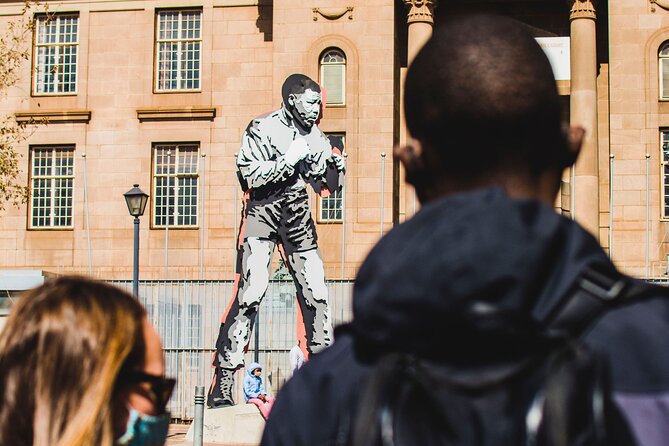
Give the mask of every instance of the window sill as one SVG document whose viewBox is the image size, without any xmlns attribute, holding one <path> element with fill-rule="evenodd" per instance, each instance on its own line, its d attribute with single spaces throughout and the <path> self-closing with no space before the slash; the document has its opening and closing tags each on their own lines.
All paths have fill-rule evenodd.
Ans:
<svg viewBox="0 0 669 446">
<path fill-rule="evenodd" d="M 34 97 L 40 98 L 51 97 L 68 97 L 77 96 L 78 92 L 69 92 L 67 93 L 32 93 L 31 96 Z"/>
<path fill-rule="evenodd" d="M 173 90 L 154 90 L 153 93 L 159 95 L 168 94 L 189 94 L 202 93 L 202 89 L 177 89 Z"/>
<path fill-rule="evenodd" d="M 67 231 L 71 231 L 75 230 L 73 226 L 70 227 L 29 227 L 28 226 L 27 231 L 61 231 L 65 232 Z"/>
<path fill-rule="evenodd" d="M 199 230 L 199 226 L 169 226 L 169 230 L 175 230 L 179 231 L 190 230 Z M 150 228 L 151 230 L 162 231 L 166 230 L 166 226 L 151 226 Z"/>
</svg>

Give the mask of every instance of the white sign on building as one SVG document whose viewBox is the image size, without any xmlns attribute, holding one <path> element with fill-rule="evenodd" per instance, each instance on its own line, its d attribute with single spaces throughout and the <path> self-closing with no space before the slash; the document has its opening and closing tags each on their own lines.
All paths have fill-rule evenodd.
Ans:
<svg viewBox="0 0 669 446">
<path fill-rule="evenodd" d="M 546 54 L 551 64 L 556 80 L 570 80 L 570 37 L 542 37 L 535 39 L 539 44 Z"/>
</svg>

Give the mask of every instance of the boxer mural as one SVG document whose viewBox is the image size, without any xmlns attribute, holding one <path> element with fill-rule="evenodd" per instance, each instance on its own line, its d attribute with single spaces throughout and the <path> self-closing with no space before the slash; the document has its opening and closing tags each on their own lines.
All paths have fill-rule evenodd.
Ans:
<svg viewBox="0 0 669 446">
<path fill-rule="evenodd" d="M 345 167 L 344 157 L 337 150 L 333 150 L 329 141 L 316 124 L 321 112 L 322 95 L 320 86 L 305 75 L 293 74 L 286 79 L 282 87 L 282 105 L 280 109 L 252 120 L 245 131 L 236 163 L 238 176 L 245 195 L 238 245 L 237 262 L 237 279 L 234 296 L 220 327 L 214 362 L 215 374 L 208 396 L 208 407 L 232 406 L 233 371 L 243 366 L 245 351 L 260 303 L 269 285 L 271 259 L 277 244 L 295 283 L 298 301 L 303 315 L 309 352 L 317 352 L 332 342 L 332 329 L 323 264 L 317 244 L 317 237 L 309 206 L 307 183 L 319 194 L 337 191 L 342 183 Z"/>
</svg>

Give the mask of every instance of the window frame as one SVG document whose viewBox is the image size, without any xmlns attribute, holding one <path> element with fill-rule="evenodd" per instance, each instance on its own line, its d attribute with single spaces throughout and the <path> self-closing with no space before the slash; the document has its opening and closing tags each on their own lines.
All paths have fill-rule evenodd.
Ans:
<svg viewBox="0 0 669 446">
<path fill-rule="evenodd" d="M 27 223 L 26 227 L 28 231 L 70 231 L 74 229 L 75 221 L 74 209 L 75 199 L 75 188 L 74 181 L 76 177 L 76 146 L 73 144 L 55 144 L 51 145 L 39 144 L 39 145 L 29 145 L 29 160 L 28 183 L 29 193 L 27 209 Z M 49 208 L 51 213 L 49 217 L 51 221 L 48 226 L 36 226 L 32 224 L 35 217 L 33 213 L 34 208 L 33 203 L 34 193 L 33 180 L 36 178 L 34 174 L 35 150 L 50 150 L 51 152 L 52 167 L 55 167 L 55 155 L 57 151 L 66 151 L 71 152 L 72 166 L 72 173 L 69 175 L 62 175 L 58 176 L 53 173 L 51 175 L 39 176 L 37 178 L 42 178 L 51 181 L 49 188 L 51 191 Z M 72 179 L 71 189 L 70 220 L 70 225 L 56 226 L 53 225 L 54 213 L 54 198 L 56 195 L 52 192 L 56 189 L 54 184 L 56 179 Z"/>
<path fill-rule="evenodd" d="M 327 90 L 328 90 L 324 80 L 324 66 L 340 66 L 342 70 L 341 82 L 342 100 L 341 102 L 334 102 L 330 103 L 324 101 L 323 106 L 327 107 L 337 108 L 346 107 L 347 103 L 346 99 L 347 87 L 346 89 L 347 77 L 347 60 L 346 53 L 341 48 L 335 47 L 328 47 L 320 53 L 318 64 L 319 78 L 319 83 L 326 92 L 326 101 L 328 100 Z M 340 54 L 343 59 L 343 62 L 324 62 L 324 58 L 331 52 L 336 52 Z"/>
<path fill-rule="evenodd" d="M 343 224 L 345 215 L 344 210 L 344 195 L 345 191 L 341 187 L 340 190 L 325 197 L 318 195 L 318 205 L 317 222 L 323 224 Z M 344 144 L 342 155 L 346 150 L 346 132 L 340 131 L 336 132 L 324 132 L 325 136 L 329 138 L 330 136 L 337 137 L 342 137 L 343 146 Z M 324 208 L 324 201 L 333 201 L 340 204 L 339 208 L 328 209 Z M 338 209 L 341 213 L 341 218 L 329 218 L 323 216 L 323 212 L 337 212 Z M 333 196 L 337 193 L 341 195 L 338 197 Z"/>
<path fill-rule="evenodd" d="M 663 96 L 663 89 L 664 85 L 663 76 L 663 60 L 669 60 L 669 53 L 665 55 L 661 54 L 664 49 L 669 49 L 669 40 L 662 43 L 659 47 L 657 52 L 658 64 L 658 88 L 659 86 L 658 95 L 658 101 L 669 101 L 669 93 L 667 96 Z"/>
<path fill-rule="evenodd" d="M 669 187 L 669 172 L 665 174 L 665 168 L 669 168 L 669 128 L 661 128 L 659 133 L 660 164 L 659 162 L 660 176 L 660 183 L 661 181 L 660 190 L 661 203 L 660 219 L 664 221 L 669 221 L 669 194 L 666 193 L 665 189 Z M 666 159 L 665 157 L 665 153 L 663 145 L 664 145 L 665 141 L 663 140 L 665 136 L 668 147 Z"/>
<path fill-rule="evenodd" d="M 201 211 L 200 200 L 200 166 L 201 144 L 198 140 L 188 142 L 154 142 L 151 146 L 151 157 L 152 161 L 151 172 L 151 220 L 150 229 L 165 230 L 168 226 L 170 230 L 188 230 L 199 229 Z M 196 223 L 193 225 L 180 225 L 176 224 L 179 216 L 178 209 L 178 180 L 173 187 L 176 191 L 175 207 L 176 212 L 172 216 L 175 223 L 171 224 L 169 222 L 171 215 L 167 214 L 167 224 L 157 224 L 156 221 L 158 214 L 156 211 L 156 204 L 159 196 L 157 192 L 157 177 L 172 177 L 177 179 L 182 178 L 195 178 L 197 191 L 194 199 L 196 212 L 195 217 Z M 157 162 L 156 158 L 157 149 L 162 146 L 170 146 L 177 149 L 181 147 L 189 147 L 196 146 L 195 165 L 195 173 L 189 173 L 179 174 L 178 169 L 179 151 L 175 156 L 175 163 L 174 174 L 159 175 L 156 173 L 157 169 Z M 168 211 L 170 206 L 168 201 L 167 205 Z"/>
<path fill-rule="evenodd" d="M 202 70 L 203 66 L 202 61 L 203 23 L 203 8 L 191 7 L 183 8 L 164 8 L 155 10 L 154 27 L 153 86 L 153 94 L 197 93 L 202 91 Z M 160 44 L 163 42 L 196 42 L 199 44 L 198 75 L 197 80 L 198 88 L 160 88 L 160 62 L 159 64 Z M 166 13 L 174 13 L 178 13 L 178 32 L 180 35 L 182 22 L 182 14 L 189 12 L 196 12 L 200 14 L 200 21 L 199 38 L 195 39 L 180 39 L 182 38 L 160 40 L 160 15 Z M 181 69 L 177 69 L 177 85 L 181 84 Z M 177 67 L 182 60 L 182 52 L 180 48 L 177 57 Z"/>
<path fill-rule="evenodd" d="M 59 13 L 48 14 L 40 13 L 35 15 L 35 26 L 33 32 L 32 55 L 31 94 L 34 97 L 73 96 L 78 95 L 79 79 L 79 68 L 80 56 L 79 52 L 80 42 L 79 36 L 80 26 L 80 12 L 57 12 Z M 71 46 L 75 47 L 74 57 L 77 59 L 74 65 L 74 90 L 66 92 L 62 91 L 46 92 L 38 92 L 40 68 L 38 52 L 38 48 L 43 47 L 51 47 L 60 48 L 66 46 Z M 39 38 L 40 20 L 44 20 L 48 21 L 53 20 L 57 21 L 65 17 L 75 17 L 77 29 L 76 34 L 76 41 L 67 43 L 59 42 L 51 44 L 41 44 L 38 42 Z M 60 24 L 56 26 L 58 37 L 60 34 Z M 62 54 L 59 49 L 59 59 Z"/>
</svg>

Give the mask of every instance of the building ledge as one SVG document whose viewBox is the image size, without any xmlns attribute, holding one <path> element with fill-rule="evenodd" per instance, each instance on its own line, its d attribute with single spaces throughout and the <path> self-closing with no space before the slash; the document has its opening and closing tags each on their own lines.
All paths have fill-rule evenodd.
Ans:
<svg viewBox="0 0 669 446">
<path fill-rule="evenodd" d="M 15 113 L 16 122 L 24 124 L 38 124 L 43 123 L 47 124 L 68 123 L 89 123 L 92 114 L 90 110 L 76 110 L 54 111 L 35 111 L 19 112 Z"/>
<path fill-rule="evenodd" d="M 147 109 L 137 109 L 137 118 L 140 122 L 157 121 L 181 121 L 204 120 L 213 121 L 216 116 L 216 108 L 194 107 L 171 108 L 159 107 L 161 108 Z"/>
</svg>

